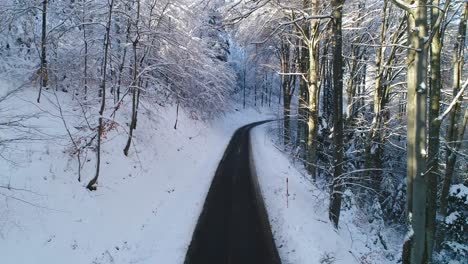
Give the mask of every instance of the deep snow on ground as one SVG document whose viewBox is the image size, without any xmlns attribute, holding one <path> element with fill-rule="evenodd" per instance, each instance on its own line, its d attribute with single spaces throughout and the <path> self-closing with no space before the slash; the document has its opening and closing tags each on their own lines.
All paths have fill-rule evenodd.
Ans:
<svg viewBox="0 0 468 264">
<path fill-rule="evenodd" d="M 0 188 L 0 249 L 1 263 L 10 264 L 55 263 L 59 264 L 112 263 L 157 263 L 168 264 L 182 263 L 213 175 L 233 132 L 242 125 L 269 117 L 255 110 L 235 111 L 211 122 L 194 121 L 181 111 L 177 130 L 173 129 L 176 113 L 175 107 L 160 108 L 154 113 L 141 110 L 134 143 L 127 159 L 122 152 L 127 137 L 123 127 L 119 127 L 107 135 L 102 154 L 102 171 L 97 192 L 90 192 L 84 187 L 94 174 L 94 153 L 90 152 L 88 157 L 91 161 L 86 164 L 83 171 L 83 182 L 77 182 L 77 160 L 69 155 L 70 144 L 56 106 L 53 91 L 45 91 L 41 104 L 35 104 L 36 90 L 31 88 L 26 89 L 12 97 L 8 104 L 2 103 L 1 108 L 11 107 L 9 113 L 39 112 L 39 117 L 26 121 L 30 125 L 37 126 L 42 140 L 17 144 L 12 149 L 4 152 L 15 164 L 0 158 L 0 186 L 10 186 L 19 190 Z M 69 121 L 79 112 L 73 103 L 64 99 L 61 104 Z M 124 111 L 125 115 L 119 120 L 122 124 L 131 116 Z M 3 82 L 2 92 L 12 86 Z M 72 120 L 69 125 L 74 132 Z M 64 98 L 69 95 L 58 94 Z"/>
<path fill-rule="evenodd" d="M 365 263 L 396 263 L 400 255 L 401 233 L 395 231 L 388 227 L 380 229 L 378 223 L 370 224 L 364 214 L 355 208 L 342 211 L 339 230 L 334 229 L 328 218 L 328 193 L 323 191 L 319 188 L 299 170 L 298 164 L 293 164 L 289 158 L 277 147 L 269 135 L 272 128 L 271 124 L 253 128 L 251 136 L 253 158 L 260 185 L 265 201 L 275 239 L 283 264 L 307 264 L 330 263 L 342 264 Z M 388 249 L 384 249 L 378 238 L 379 231 Z M 287 199 L 286 190 L 288 188 L 289 196 Z"/>
<path fill-rule="evenodd" d="M 194 229 L 215 171 L 233 132 L 242 125 L 272 117 L 265 108 L 262 112 L 254 110 L 233 111 L 215 120 L 208 122 L 194 120 L 184 111 L 180 111 L 177 131 L 174 128 L 176 108 L 146 105 L 141 110 L 134 141 L 129 157 L 124 156 L 122 150 L 127 139 L 126 124 L 130 119 L 130 112 L 122 109 L 117 116 L 118 126 L 107 134 L 102 153 L 102 169 L 97 192 L 90 192 L 85 187 L 90 178 L 94 176 L 94 153 L 89 151 L 82 174 L 83 182 L 77 182 L 77 159 L 70 155 L 71 144 L 61 119 L 53 90 L 44 91 L 42 103 L 35 103 L 37 90 L 27 86 L 0 105 L 0 122 L 14 119 L 17 115 L 30 116 L 22 122 L 28 127 L 14 130 L 0 130 L 0 139 L 11 138 L 26 135 L 35 139 L 7 145 L 1 152 L 0 165 L 0 263 L 13 264 L 50 263 L 67 264 L 153 263 L 172 264 L 182 263 Z M 388 259 L 398 254 L 400 238 L 391 234 L 391 229 L 378 230 L 386 240 L 389 250 L 383 250 L 376 238 L 375 225 L 369 225 L 357 209 L 343 211 L 340 231 L 335 231 L 329 222 L 327 210 L 328 194 L 315 187 L 275 145 L 270 138 L 268 125 L 252 130 L 252 147 L 257 170 L 277 245 L 284 264 L 344 263 L 392 263 Z M 80 135 L 79 127 L 83 125 L 81 110 L 68 95 L 58 92 L 58 97 L 69 127 L 74 134 Z M 15 86 L 5 81 L 0 81 L 0 97 Z M 286 177 L 289 182 L 288 208 L 286 204 Z M 98 112 L 91 107 L 90 112 Z"/>
</svg>

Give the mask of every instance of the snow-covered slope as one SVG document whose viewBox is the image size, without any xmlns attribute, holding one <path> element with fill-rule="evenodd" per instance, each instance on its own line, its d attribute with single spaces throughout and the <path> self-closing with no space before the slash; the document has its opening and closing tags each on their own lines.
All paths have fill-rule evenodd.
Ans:
<svg viewBox="0 0 468 264">
<path fill-rule="evenodd" d="M 0 106 L 9 109 L 8 113 L 38 113 L 37 117 L 27 120 L 28 126 L 34 125 L 41 140 L 22 142 L 3 150 L 0 162 L 0 203 L 0 249 L 1 263 L 10 264 L 55 263 L 59 264 L 114 263 L 158 263 L 171 264 L 182 263 L 214 172 L 234 130 L 244 124 L 267 118 L 265 114 L 252 110 L 231 112 L 223 117 L 207 123 L 190 119 L 184 112 L 179 113 L 178 128 L 174 129 L 176 110 L 172 107 L 153 109 L 149 107 L 140 113 L 138 126 L 130 157 L 125 157 L 122 152 L 126 140 L 125 125 L 119 126 L 107 135 L 102 154 L 102 171 L 97 192 L 90 192 L 85 187 L 90 178 L 94 176 L 94 152 L 89 152 L 82 174 L 84 179 L 81 183 L 77 181 L 77 162 L 68 152 L 71 145 L 60 117 L 53 92 L 45 90 L 41 104 L 35 104 L 36 89 L 25 88 Z M 65 95 L 59 94 L 62 108 L 72 130 L 76 133 L 72 116 L 78 116 L 80 111 Z M 122 111 L 120 121 L 122 125 L 129 118 L 129 113 Z M 11 87 L 3 83 L 2 92 Z"/>
<path fill-rule="evenodd" d="M 140 113 L 134 141 L 128 158 L 122 152 L 127 138 L 126 123 L 130 118 L 129 106 L 123 106 L 115 118 L 116 126 L 106 134 L 102 154 L 102 169 L 97 192 L 90 192 L 85 187 L 95 170 L 95 154 L 91 149 L 83 158 L 82 182 L 77 181 L 77 160 L 69 153 L 73 149 L 60 114 L 60 108 L 75 139 L 95 132 L 84 129 L 82 110 L 68 94 L 58 93 L 56 98 L 52 90 L 44 91 L 42 103 L 36 104 L 37 89 L 26 86 L 0 103 L 0 142 L 9 138 L 22 140 L 3 145 L 0 149 L 0 252 L 2 264 L 63 263 L 77 264 L 140 263 L 176 264 L 182 263 L 213 175 L 233 132 L 240 126 L 255 121 L 269 119 L 271 115 L 252 110 L 234 111 L 210 122 L 195 121 L 184 110 L 179 113 L 178 126 L 175 130 L 176 107 L 163 107 L 144 104 Z M 340 231 L 334 230 L 328 219 L 328 194 L 317 188 L 299 172 L 286 156 L 276 148 L 268 135 L 268 126 L 262 126 L 252 131 L 252 148 L 262 190 L 270 217 L 276 242 L 284 264 L 343 263 L 388 263 L 389 255 L 397 255 L 399 238 L 388 235 L 388 230 L 377 230 L 385 239 L 389 250 L 382 250 L 371 225 L 359 218 L 358 211 L 343 210 Z M 0 85 L 0 98 L 8 91 L 16 88 L 13 84 L 3 81 Z M 21 126 L 7 129 L 1 125 L 22 117 Z M 286 179 L 288 179 L 290 197 L 286 201 Z M 89 114 L 88 122 L 95 123 L 96 115 Z M 86 111 L 90 113 L 98 111 L 90 106 Z"/>
<path fill-rule="evenodd" d="M 339 230 L 334 229 L 328 218 L 328 193 L 321 190 L 297 169 L 300 164 L 293 164 L 286 155 L 277 148 L 269 135 L 271 127 L 265 125 L 252 129 L 252 149 L 255 166 L 266 205 L 276 242 L 283 264 L 327 264 L 331 263 L 340 264 L 367 263 L 394 263 L 398 257 L 401 239 L 398 232 L 388 229 L 375 231 L 377 224 L 371 224 L 354 208 L 342 211 Z M 385 238 L 387 250 L 383 248 L 377 234 Z"/>
</svg>

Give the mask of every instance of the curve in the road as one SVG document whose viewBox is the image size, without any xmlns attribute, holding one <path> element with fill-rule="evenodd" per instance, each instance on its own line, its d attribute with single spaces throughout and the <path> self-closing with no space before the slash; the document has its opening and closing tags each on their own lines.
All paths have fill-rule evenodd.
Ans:
<svg viewBox="0 0 468 264">
<path fill-rule="evenodd" d="M 231 140 L 215 174 L 201 213 L 185 258 L 185 264 L 277 264 L 281 263 L 271 230 L 268 217 L 255 173 L 251 170 L 250 147 L 250 138 L 249 133 L 252 128 L 269 121 L 264 121 L 251 124 L 238 129 Z"/>
</svg>

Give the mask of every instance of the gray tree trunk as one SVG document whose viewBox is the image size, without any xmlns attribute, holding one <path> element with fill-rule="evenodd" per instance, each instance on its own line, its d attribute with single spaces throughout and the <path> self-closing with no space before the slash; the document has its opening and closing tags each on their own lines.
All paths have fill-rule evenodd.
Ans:
<svg viewBox="0 0 468 264">
<path fill-rule="evenodd" d="M 290 144 L 291 133 L 290 124 L 290 114 L 291 102 L 292 96 L 294 89 L 291 82 L 291 76 L 289 75 L 290 71 L 290 63 L 291 65 L 290 56 L 290 49 L 289 45 L 285 40 L 281 45 L 281 59 L 282 81 L 283 107 L 283 117 L 284 115 L 283 124 L 284 128 L 283 135 L 284 145 L 286 146 Z"/>
<path fill-rule="evenodd" d="M 332 15 L 333 19 L 332 24 L 333 65 L 333 83 L 334 87 L 333 96 L 334 101 L 333 108 L 333 121 L 334 125 L 333 129 L 334 151 L 334 172 L 331 189 L 331 195 L 329 213 L 329 217 L 336 229 L 338 227 L 340 214 L 342 195 L 343 183 L 341 178 L 343 167 L 344 156 L 343 133 L 343 67 L 342 44 L 342 13 L 344 0 L 331 0 L 332 10 Z"/>
<path fill-rule="evenodd" d="M 316 19 L 311 19 L 309 29 L 310 34 L 308 38 L 308 57 L 309 61 L 308 80 L 308 121 L 307 126 L 308 130 L 307 141 L 307 164 L 306 168 L 311 175 L 312 179 L 316 179 L 316 168 L 317 144 L 318 127 L 319 99 L 320 90 L 319 81 L 319 64 L 320 50 L 319 46 L 321 33 L 320 30 L 320 20 Z M 310 0 L 311 17 L 319 14 L 320 2 L 319 0 Z"/>
<path fill-rule="evenodd" d="M 141 1 L 137 0 L 137 10 L 135 26 L 135 34 L 132 45 L 133 47 L 134 66 L 133 69 L 133 79 L 132 84 L 130 88 L 132 92 L 132 115 L 131 122 L 129 128 L 129 133 L 127 142 L 125 147 L 123 151 L 125 156 L 127 156 L 132 142 L 133 134 L 134 129 L 136 129 L 138 100 L 140 87 L 139 77 L 138 70 L 138 60 L 137 51 L 139 40 L 139 29 L 140 7 L 140 2 Z"/>
<path fill-rule="evenodd" d="M 456 160 L 456 152 L 461 145 L 460 144 L 459 140 L 463 139 L 462 131 L 464 132 L 465 127 L 459 127 L 458 123 L 461 121 L 461 104 L 464 99 L 460 97 L 458 101 L 452 109 L 450 113 L 449 126 L 448 126 L 446 139 L 448 147 L 446 151 L 446 169 L 440 199 L 440 209 L 441 215 L 445 217 L 447 214 L 448 201 L 447 199 L 455 168 Z M 459 92 L 461 88 L 462 76 L 464 63 L 465 47 L 467 27 L 468 9 L 468 2 L 464 2 L 464 7 L 459 26 L 457 40 L 454 47 L 454 61 L 453 84 L 453 96 L 455 97 Z"/>
<path fill-rule="evenodd" d="M 41 81 L 38 94 L 37 103 L 40 103 L 42 89 L 47 87 L 48 83 L 48 74 L 47 55 L 47 51 L 46 47 L 47 41 L 47 6 L 48 2 L 47 0 L 43 0 L 42 5 L 42 24 L 41 45 L 41 58 L 40 79 Z"/>
<path fill-rule="evenodd" d="M 110 39 L 110 34 L 112 18 L 114 4 L 114 0 L 110 0 L 109 4 L 108 17 L 106 28 L 106 32 L 104 40 L 104 51 L 103 68 L 102 70 L 100 87 L 101 93 L 101 105 L 99 113 L 98 129 L 97 136 L 97 153 L 96 172 L 94 178 L 88 183 L 87 188 L 90 190 L 96 190 L 96 186 L 100 173 L 101 147 L 101 141 L 104 130 L 103 120 L 103 116 L 105 108 L 107 71 L 109 53 Z"/>
<path fill-rule="evenodd" d="M 429 264 L 432 260 L 432 254 L 434 247 L 434 237 L 436 230 L 437 193 L 437 187 L 439 171 L 439 167 L 440 135 L 440 127 L 441 123 L 438 119 L 440 107 L 440 93 L 442 88 L 441 59 L 441 55 L 443 44 L 443 30 L 440 25 L 444 14 L 439 11 L 440 0 L 432 0 L 431 15 L 431 29 L 432 39 L 430 51 L 430 73 L 429 116 L 428 147 L 427 168 L 428 172 L 427 179 L 427 211 L 426 234 L 427 261 Z M 450 1 L 446 1 L 448 4 Z"/>
<path fill-rule="evenodd" d="M 407 79 L 408 98 L 407 119 L 407 210 L 408 216 L 412 229 L 412 237 L 404 243 L 404 251 L 408 253 L 403 255 L 403 263 L 420 264 L 427 263 L 426 232 L 427 175 L 426 170 L 427 144 L 427 132 L 426 128 L 427 120 L 427 77 L 428 55 L 428 47 L 425 42 L 428 38 L 427 0 L 405 1 L 393 0 L 393 2 L 404 9 L 408 14 L 407 18 L 408 28 L 408 55 L 407 62 L 408 66 Z"/>
</svg>

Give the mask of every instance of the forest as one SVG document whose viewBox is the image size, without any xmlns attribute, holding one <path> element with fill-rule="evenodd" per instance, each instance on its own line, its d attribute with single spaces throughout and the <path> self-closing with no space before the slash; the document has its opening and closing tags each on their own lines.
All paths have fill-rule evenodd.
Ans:
<svg viewBox="0 0 468 264">
<path fill-rule="evenodd" d="M 412 264 L 435 263 L 466 263 L 468 256 L 468 95 L 467 41 L 468 0 L 68 0 L 1 0 L 0 5 L 0 218 L 0 255 L 6 256 L 7 263 L 32 263 L 38 255 L 40 263 L 55 263 L 51 253 L 42 253 L 41 244 L 61 243 L 50 250 L 82 250 L 75 263 L 191 263 L 184 257 L 216 168 L 235 129 L 255 121 L 271 120 L 258 136 L 255 128 L 250 137 L 249 155 L 255 155 L 259 142 L 268 141 L 271 147 L 255 160 L 260 187 L 282 263 L 399 263 Z M 149 233 L 130 246 L 131 229 L 120 238 L 118 232 L 131 224 L 151 227 L 154 234 L 166 234 L 176 246 L 153 250 L 139 245 L 150 243 Z M 333 250 L 322 248 L 317 255 L 302 254 L 316 245 L 302 237 L 314 237 L 314 232 L 334 235 L 332 239 L 348 241 Z M 90 247 L 94 237 L 106 224 L 107 238 Z M 279 156 L 287 160 L 287 176 L 275 161 Z M 171 233 L 171 220 L 183 218 L 184 209 L 188 217 L 174 222 L 179 233 Z M 20 248 L 31 247 L 31 258 L 21 257 Z M 317 221 L 313 208 L 316 203 L 324 217 Z M 329 229 L 314 228 L 314 221 L 326 222 Z M 66 227 L 68 222 L 87 223 L 79 227 Z M 303 228 L 308 231 L 299 237 L 292 233 Z M 294 220 L 285 216 L 290 205 Z M 151 226 L 146 214 L 156 217 Z M 64 251 L 61 261 L 71 254 Z"/>
</svg>

